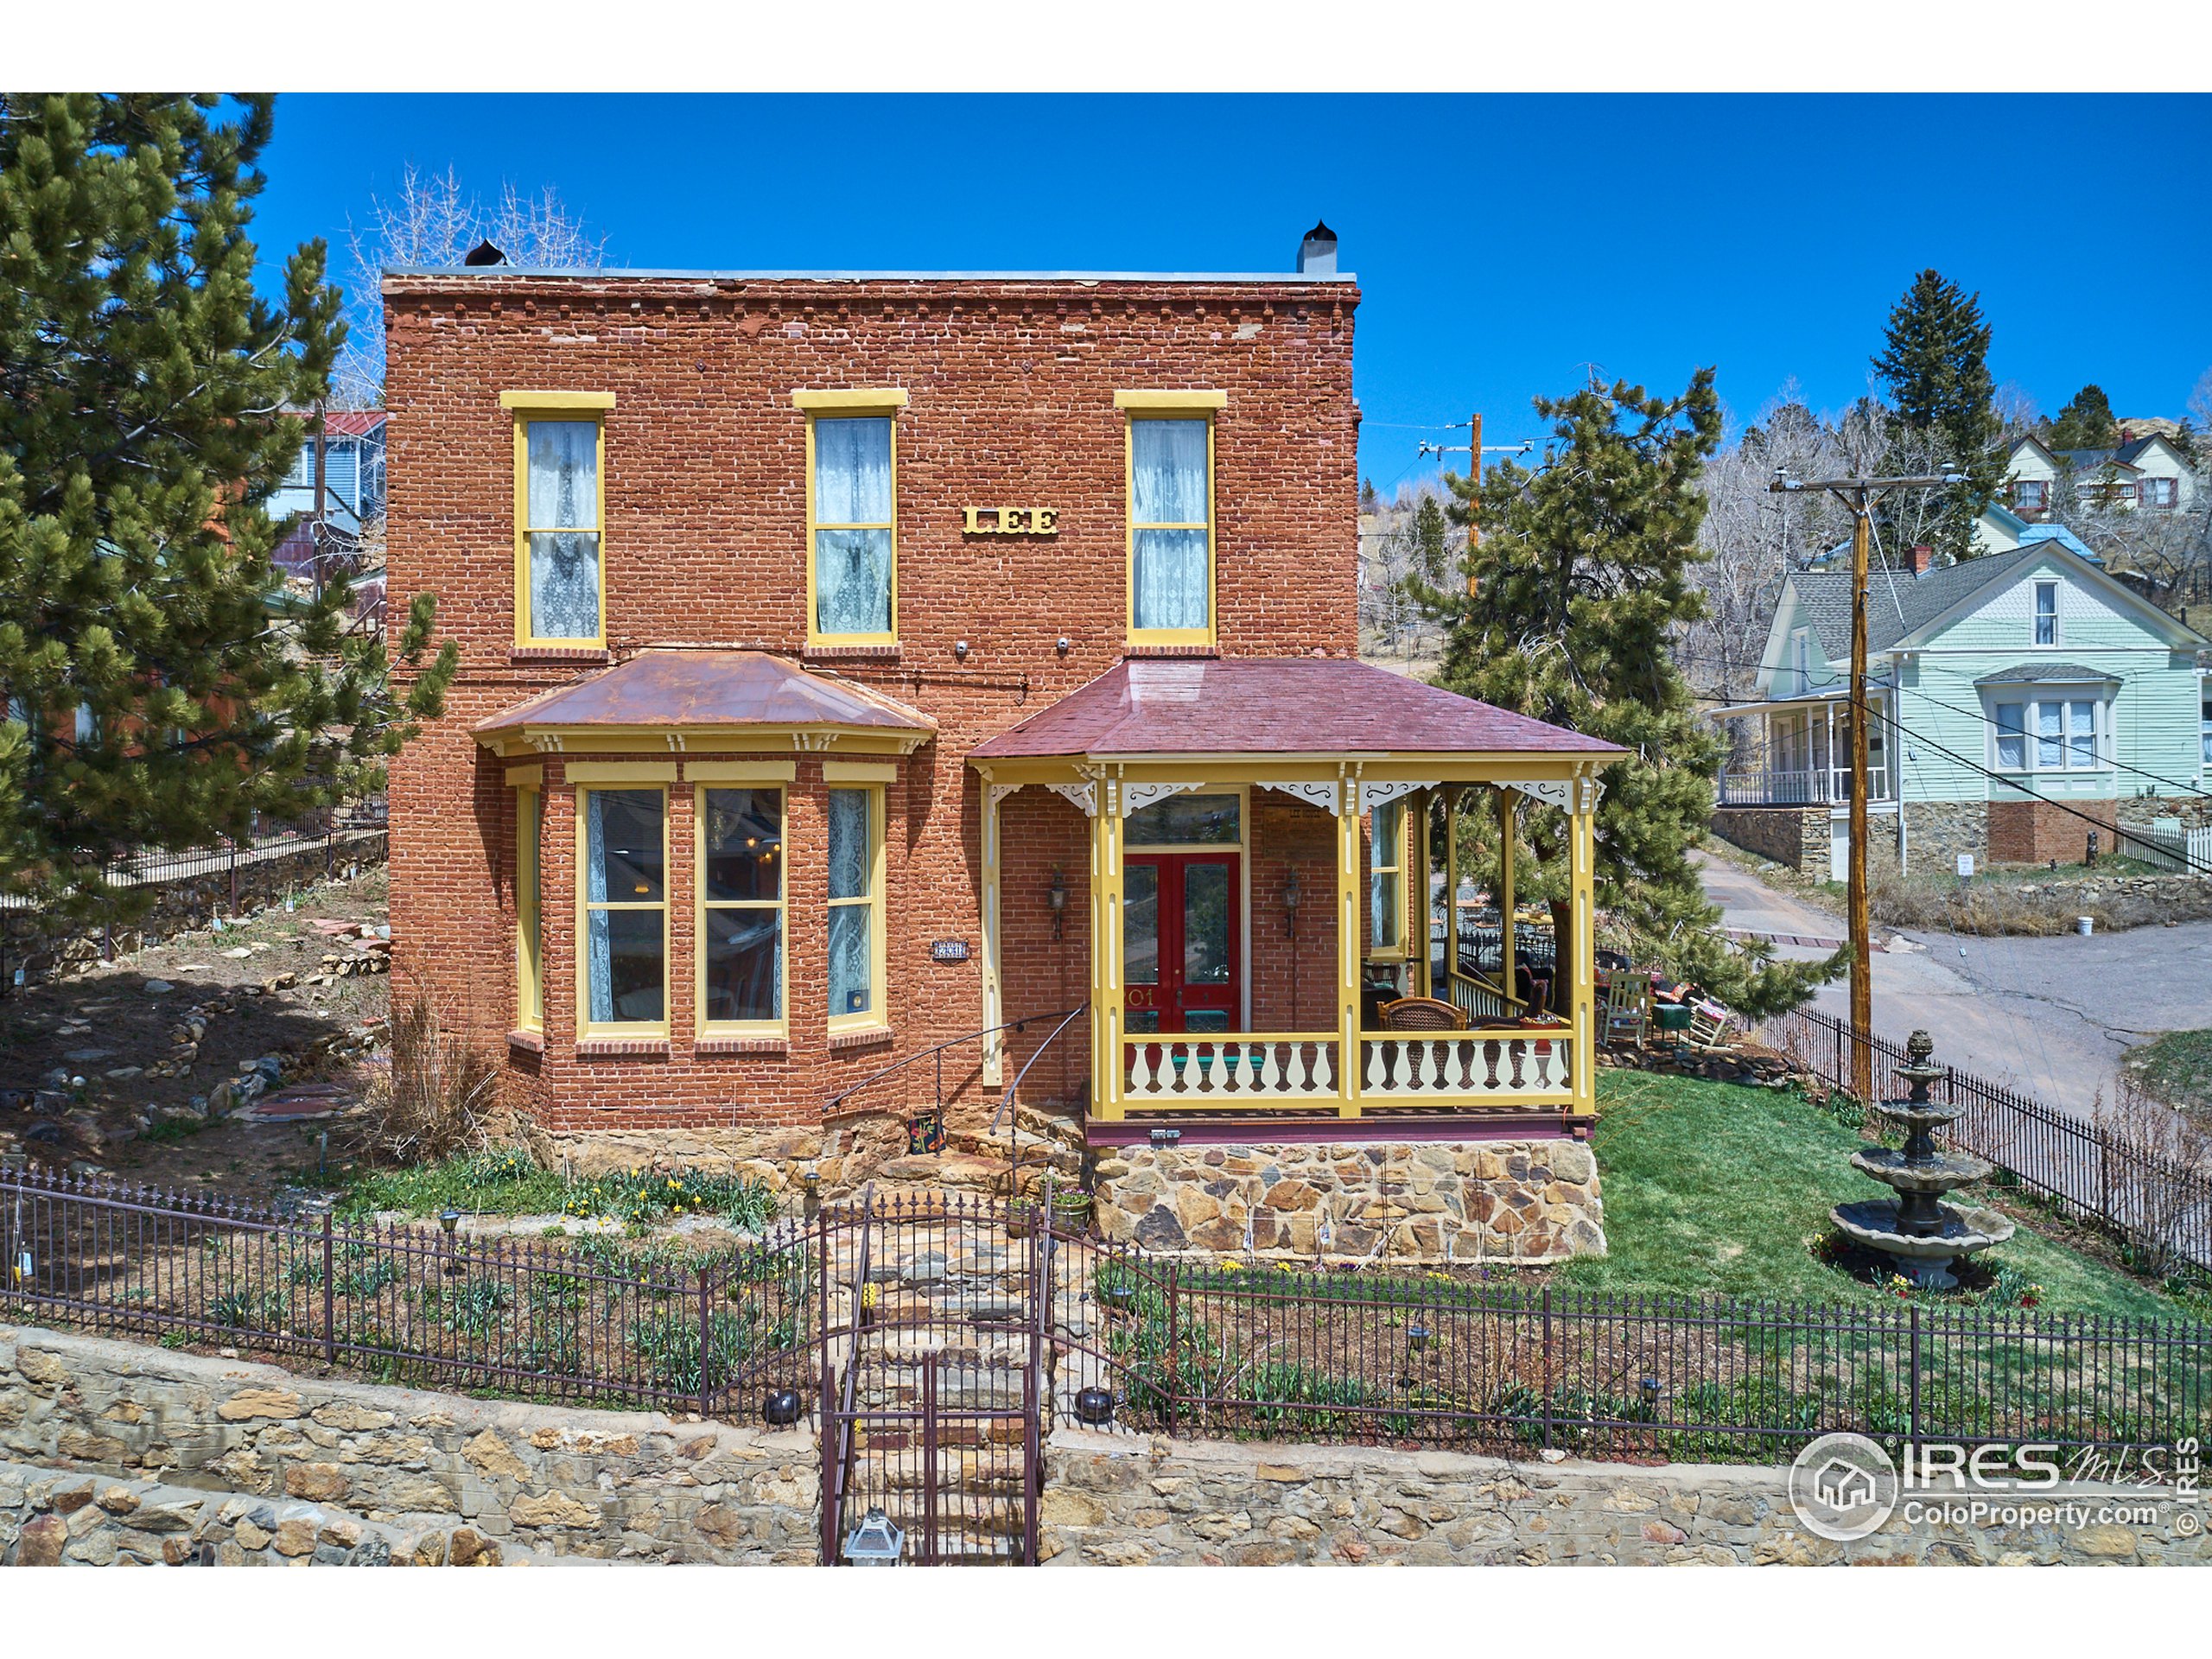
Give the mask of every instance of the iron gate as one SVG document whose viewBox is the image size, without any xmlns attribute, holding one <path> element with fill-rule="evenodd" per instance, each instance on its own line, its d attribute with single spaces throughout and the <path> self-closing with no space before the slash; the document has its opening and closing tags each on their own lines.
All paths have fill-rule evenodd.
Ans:
<svg viewBox="0 0 2212 1659">
<path fill-rule="evenodd" d="M 1026 1565 L 1036 1562 L 1048 1349 L 1053 1240 L 1042 1226 L 1032 1230 L 995 1203 L 923 1193 L 823 1213 L 816 1222 L 821 1338 L 816 1385 L 822 1448 L 822 1560 L 842 1563 L 847 1539 L 874 1510 L 906 1533 L 904 1560 L 923 1565 Z"/>
</svg>

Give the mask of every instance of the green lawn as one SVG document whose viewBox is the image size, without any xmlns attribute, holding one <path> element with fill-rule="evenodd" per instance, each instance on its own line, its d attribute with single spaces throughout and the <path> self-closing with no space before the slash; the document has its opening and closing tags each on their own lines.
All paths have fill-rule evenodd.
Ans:
<svg viewBox="0 0 2212 1659">
<path fill-rule="evenodd" d="M 2170 1031 L 2127 1052 L 2126 1063 L 2147 1090 L 2158 1099 L 2184 1109 L 2212 1109 L 2212 1030 Z"/>
<path fill-rule="evenodd" d="M 1671 1294 L 1871 1305 L 1885 1300 L 1885 1293 L 1817 1261 L 1808 1247 L 1829 1230 L 1828 1210 L 1838 1202 L 1882 1196 L 1882 1188 L 1849 1167 L 1848 1156 L 1863 1141 L 1796 1095 L 1619 1069 L 1599 1073 L 1600 1120 L 1595 1136 L 1610 1255 L 1567 1263 L 1555 1276 L 1561 1286 L 1636 1294 Z M 2012 1241 L 1981 1258 L 2042 1287 L 2036 1313 L 2173 1316 L 2188 1311 L 2150 1285 L 2034 1235 L 2024 1223 Z"/>
</svg>

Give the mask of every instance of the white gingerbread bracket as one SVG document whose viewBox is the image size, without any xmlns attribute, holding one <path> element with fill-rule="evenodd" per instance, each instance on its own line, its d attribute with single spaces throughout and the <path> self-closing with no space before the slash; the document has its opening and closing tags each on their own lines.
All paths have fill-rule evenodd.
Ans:
<svg viewBox="0 0 2212 1659">
<path fill-rule="evenodd" d="M 1342 811 L 1342 792 L 1337 779 L 1305 781 L 1260 780 L 1257 786 L 1287 794 L 1336 815 Z"/>
<path fill-rule="evenodd" d="M 992 804 L 995 805 L 1005 798 L 1024 787 L 1022 783 L 1001 783 L 993 782 L 988 785 L 989 798 Z"/>
<path fill-rule="evenodd" d="M 1430 785 L 1421 781 L 1395 781 L 1362 782 L 1359 787 L 1360 809 L 1363 813 L 1371 810 L 1375 806 L 1409 795 Z"/>
<path fill-rule="evenodd" d="M 1571 779 L 1519 781 L 1510 787 L 1535 801 L 1568 811 L 1574 810 L 1575 781 Z"/>
<path fill-rule="evenodd" d="M 1202 790 L 1205 785 L 1201 782 L 1148 780 L 1124 783 L 1120 792 L 1120 815 L 1125 817 L 1155 802 L 1178 794 Z"/>
<path fill-rule="evenodd" d="M 1049 783 L 1046 787 L 1074 805 L 1088 817 L 1097 817 L 1096 780 L 1093 779 L 1078 784 Z"/>
</svg>

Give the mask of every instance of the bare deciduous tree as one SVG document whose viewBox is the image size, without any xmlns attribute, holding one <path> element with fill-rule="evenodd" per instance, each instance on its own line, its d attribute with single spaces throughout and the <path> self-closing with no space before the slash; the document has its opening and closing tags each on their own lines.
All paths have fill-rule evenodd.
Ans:
<svg viewBox="0 0 2212 1659">
<path fill-rule="evenodd" d="M 381 404 L 385 360 L 385 331 L 379 276 L 385 268 L 460 267 L 466 254 L 480 242 L 489 241 L 513 264 L 533 269 L 599 270 L 605 263 L 605 238 L 592 237 L 551 185 L 530 196 L 503 182 L 498 200 L 488 206 L 465 188 L 455 169 L 426 175 L 410 163 L 393 198 L 372 197 L 368 224 L 347 228 L 349 336 L 334 375 L 334 404 L 369 408 Z"/>
</svg>

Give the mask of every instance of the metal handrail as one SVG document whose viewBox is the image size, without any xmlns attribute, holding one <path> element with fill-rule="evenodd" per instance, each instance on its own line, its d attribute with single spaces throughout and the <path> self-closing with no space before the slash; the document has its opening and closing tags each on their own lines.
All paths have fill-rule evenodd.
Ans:
<svg viewBox="0 0 2212 1659">
<path fill-rule="evenodd" d="M 965 1033 L 895 1061 L 869 1074 L 830 1098 L 823 1109 L 826 1117 L 847 1099 L 887 1077 L 923 1059 L 939 1057 L 937 1082 L 938 1105 L 943 1104 L 942 1055 L 944 1051 L 1004 1031 L 1020 1032 L 1036 1020 L 1062 1017 L 1051 1014 L 1028 1016 Z M 1069 1015 L 1083 1011 L 1080 1007 L 1066 1012 Z"/>
<path fill-rule="evenodd" d="M 1022 1084 L 1035 1062 L 1052 1046 L 1077 1016 L 1087 1011 L 1087 1003 L 1065 1012 L 1052 1030 L 1018 1071 L 1013 1084 L 1007 1090 L 999 1112 L 994 1117 L 990 1129 L 995 1133 L 1001 1118 L 1012 1112 L 1009 1131 L 1009 1184 L 1007 1194 L 1010 1202 L 1019 1198 L 1019 1125 L 1018 1096 Z M 1049 1218 L 1049 1192 L 1046 1209 Z"/>
</svg>

